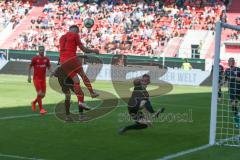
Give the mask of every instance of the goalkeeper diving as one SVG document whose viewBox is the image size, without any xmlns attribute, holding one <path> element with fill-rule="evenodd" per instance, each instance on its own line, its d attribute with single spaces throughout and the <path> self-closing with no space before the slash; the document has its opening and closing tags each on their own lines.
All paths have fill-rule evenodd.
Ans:
<svg viewBox="0 0 240 160">
<path fill-rule="evenodd" d="M 165 108 L 160 108 L 156 113 L 154 110 L 151 104 L 151 102 L 149 98 L 149 94 L 147 90 L 146 89 L 147 87 L 150 83 L 150 77 L 148 74 L 144 74 L 141 79 L 135 79 L 133 83 L 134 83 L 134 89 L 128 103 L 128 112 L 131 117 L 135 122 L 133 125 L 131 125 L 124 127 L 119 130 L 119 134 L 122 134 L 129 130 L 136 130 L 143 129 L 147 128 L 152 125 L 151 118 L 147 115 L 150 115 L 146 113 L 148 113 L 152 114 L 151 117 L 158 117 L 160 113 L 164 112 Z"/>
</svg>

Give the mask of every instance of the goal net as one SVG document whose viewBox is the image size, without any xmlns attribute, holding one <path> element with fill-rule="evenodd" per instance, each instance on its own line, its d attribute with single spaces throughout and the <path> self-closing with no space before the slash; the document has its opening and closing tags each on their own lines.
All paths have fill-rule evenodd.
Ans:
<svg viewBox="0 0 240 160">
<path fill-rule="evenodd" d="M 213 70 L 213 84 L 211 106 L 210 141 L 208 142 L 212 145 L 216 144 L 219 145 L 236 146 L 240 147 L 240 84 L 240 67 L 240 54 L 239 50 L 240 46 L 240 41 L 237 36 L 239 36 L 240 26 L 236 26 L 232 25 L 226 23 L 218 22 L 216 26 L 215 39 L 215 52 Z"/>
</svg>

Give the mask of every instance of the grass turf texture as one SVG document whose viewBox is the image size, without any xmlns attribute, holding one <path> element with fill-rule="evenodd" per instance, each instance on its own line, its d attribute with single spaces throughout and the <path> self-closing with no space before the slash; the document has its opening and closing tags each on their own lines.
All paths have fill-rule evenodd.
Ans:
<svg viewBox="0 0 240 160">
<path fill-rule="evenodd" d="M 118 129 L 133 122 L 121 121 L 120 114 L 127 111 L 126 107 L 120 107 L 102 118 L 86 123 L 78 123 L 66 124 L 59 120 L 53 115 L 20 118 L 4 120 L 0 120 L 0 154 L 6 154 L 55 160 L 74 159 L 86 159 L 90 160 L 101 159 L 107 160 L 118 159 L 130 160 L 135 159 L 140 160 L 157 159 L 164 156 L 185 150 L 203 145 L 208 143 L 209 129 L 210 103 L 211 89 L 207 87 L 198 87 L 174 86 L 173 90 L 166 95 L 151 99 L 156 109 L 160 106 L 166 107 L 166 113 L 188 113 L 191 109 L 193 122 L 170 122 L 154 123 L 154 127 L 145 130 L 137 131 L 130 131 L 123 135 L 118 134 Z M 27 76 L 0 75 L 0 89 L 1 93 L 0 100 L 0 118 L 10 116 L 15 116 L 33 114 L 31 110 L 30 103 L 35 97 L 35 91 L 32 84 L 27 84 Z M 212 148 L 199 152 L 188 155 L 178 159 L 218 159 L 238 159 L 240 154 L 238 149 L 230 147 L 212 147 Z M 43 101 L 43 105 L 49 112 L 53 112 L 55 104 L 64 99 L 64 96 L 52 90 L 48 86 L 47 91 L 47 95 Z M 99 89 L 114 93 L 111 83 L 100 81 L 93 84 L 94 88 Z M 14 159 L 10 158 L 0 157 L 1 160 Z"/>
</svg>

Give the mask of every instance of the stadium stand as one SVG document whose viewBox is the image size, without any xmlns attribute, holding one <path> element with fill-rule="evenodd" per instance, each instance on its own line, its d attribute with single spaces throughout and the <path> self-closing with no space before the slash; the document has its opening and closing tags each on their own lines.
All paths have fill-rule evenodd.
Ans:
<svg viewBox="0 0 240 160">
<path fill-rule="evenodd" d="M 21 1 L 17 1 L 13 0 L 15 1 L 3 2 L 5 1 L 0 2 L 0 9 L 1 7 L 0 14 L 0 31 L 4 29 L 9 23 L 10 23 L 14 24 L 12 26 L 13 30 L 19 22 L 27 15 L 31 7 L 29 3 L 30 2 L 22 3 Z"/>
<path fill-rule="evenodd" d="M 6 42 L 12 43 L 12 41 L 10 42 L 8 38 L 11 37 L 14 31 L 19 26 L 22 26 L 22 24 L 20 25 L 20 22 L 24 21 L 27 16 L 28 16 L 30 11 L 31 11 L 31 3 L 28 2 L 24 3 L 22 1 L 18 1 L 15 0 L 11 1 L 1 1 L 0 4 L 0 46 L 1 48 L 5 48 L 6 46 L 5 47 Z M 11 45 L 12 47 L 12 44 Z"/>
<path fill-rule="evenodd" d="M 94 3 L 86 4 L 79 2 L 72 2 L 72 3 L 63 1 L 61 7 L 59 7 L 59 3 L 49 3 L 45 5 L 42 11 L 42 14 L 35 18 L 31 19 L 31 25 L 28 29 L 23 31 L 21 35 L 17 38 L 16 43 L 11 49 L 21 49 L 32 50 L 36 49 L 36 46 L 43 43 L 46 44 L 47 51 L 48 50 L 58 51 L 58 39 L 67 29 L 72 24 L 78 24 L 82 29 L 81 36 L 84 43 L 89 46 L 93 46 L 100 49 L 101 53 L 118 54 L 149 55 L 160 55 L 173 37 L 183 37 L 188 29 L 201 30 L 214 30 L 214 24 L 219 19 L 222 12 L 225 8 L 223 3 L 219 0 L 213 5 L 209 3 L 204 3 L 200 0 L 193 2 L 191 0 L 187 0 L 182 4 L 175 4 L 176 1 L 166 0 L 164 4 L 157 3 L 148 3 L 141 1 L 128 4 L 118 0 L 118 3 L 113 5 L 108 2 L 104 1 L 99 5 Z M 91 17 L 95 19 L 95 24 L 89 32 L 83 25 L 83 20 L 87 17 Z M 170 53 L 169 56 L 176 56 L 176 53 Z M 175 39 L 179 42 L 178 38 Z"/>
</svg>

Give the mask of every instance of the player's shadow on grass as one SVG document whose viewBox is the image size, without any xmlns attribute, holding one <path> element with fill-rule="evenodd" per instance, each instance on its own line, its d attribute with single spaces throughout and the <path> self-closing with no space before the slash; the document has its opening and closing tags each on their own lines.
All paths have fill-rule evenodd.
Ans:
<svg viewBox="0 0 240 160">
<path fill-rule="evenodd" d="M 95 119 L 100 118 L 110 113 L 116 109 L 118 105 L 119 100 L 115 98 L 115 99 L 96 100 L 92 101 L 86 101 L 85 103 L 92 108 L 90 111 L 84 111 L 83 113 L 85 117 L 85 119 L 83 119 L 79 120 L 80 116 L 79 118 L 78 104 L 77 102 L 71 103 L 72 112 L 70 114 L 71 117 L 74 122 L 87 122 Z M 65 111 L 65 106 L 64 101 L 62 101 L 58 103 L 55 108 L 55 116 L 59 119 L 65 121 L 66 116 Z"/>
</svg>

